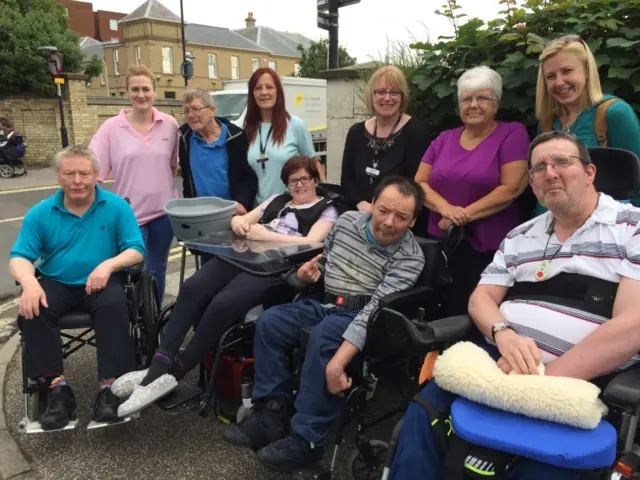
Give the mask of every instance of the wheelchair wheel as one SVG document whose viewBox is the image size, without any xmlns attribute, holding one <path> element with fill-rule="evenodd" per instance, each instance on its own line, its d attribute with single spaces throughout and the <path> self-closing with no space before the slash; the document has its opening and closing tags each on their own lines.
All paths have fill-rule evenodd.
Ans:
<svg viewBox="0 0 640 480">
<path fill-rule="evenodd" d="M 350 480 L 378 480 L 381 476 L 383 472 L 388 446 L 386 442 L 374 439 L 367 442 L 370 448 L 371 458 L 366 458 L 359 449 L 355 449 L 349 459 L 348 475 Z"/>
<path fill-rule="evenodd" d="M 0 164 L 0 177 L 5 178 L 9 178 L 13 177 L 14 173 L 14 167 L 10 165 L 6 164 Z"/>
<path fill-rule="evenodd" d="M 158 294 L 156 281 L 150 272 L 146 270 L 142 272 L 138 285 L 139 291 L 139 340 L 141 344 L 139 347 L 141 350 L 140 360 L 141 364 L 148 366 L 149 362 L 157 347 L 158 340 L 157 337 L 157 323 L 160 310 L 160 304 Z"/>
</svg>

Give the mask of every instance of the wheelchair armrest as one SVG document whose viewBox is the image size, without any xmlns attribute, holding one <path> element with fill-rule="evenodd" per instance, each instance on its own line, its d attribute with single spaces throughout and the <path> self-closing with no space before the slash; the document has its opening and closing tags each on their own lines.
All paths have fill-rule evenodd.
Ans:
<svg viewBox="0 0 640 480">
<path fill-rule="evenodd" d="M 314 286 L 321 282 L 322 277 L 318 282 L 314 283 L 307 283 L 299 279 L 297 275 L 298 267 L 294 267 L 283 275 L 283 280 L 292 287 L 299 291 L 301 291 Z M 320 266 L 319 267 L 322 276 L 324 274 L 324 267 Z"/>
<path fill-rule="evenodd" d="M 124 269 L 125 273 L 129 274 L 130 275 L 140 274 L 144 267 L 144 262 L 140 262 L 140 263 L 135 264 Z"/>
<path fill-rule="evenodd" d="M 419 286 L 403 291 L 394 293 L 381 298 L 379 302 L 380 307 L 390 309 L 404 308 L 425 303 L 429 296 L 434 293 L 433 288 L 426 286 Z"/>
<path fill-rule="evenodd" d="M 636 369 L 625 372 L 619 374 L 612 379 L 607 386 L 603 394 L 606 401 L 616 406 L 623 408 L 635 409 L 640 406 L 640 369 Z"/>
<path fill-rule="evenodd" d="M 429 322 L 427 324 L 434 341 L 448 343 L 457 341 L 462 339 L 466 336 L 473 326 L 473 322 L 468 315 L 460 315 L 458 316 L 448 317 Z"/>
</svg>

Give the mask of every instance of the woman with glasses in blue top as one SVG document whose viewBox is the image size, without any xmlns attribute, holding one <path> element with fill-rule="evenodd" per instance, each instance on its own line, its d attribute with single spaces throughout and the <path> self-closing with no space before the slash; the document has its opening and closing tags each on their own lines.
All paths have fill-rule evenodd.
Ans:
<svg viewBox="0 0 640 480">
<path fill-rule="evenodd" d="M 565 35 L 549 42 L 541 52 L 536 95 L 536 115 L 539 121 L 538 133 L 553 130 L 566 130 L 574 134 L 587 147 L 606 146 L 628 150 L 640 156 L 640 123 L 632 107 L 625 101 L 609 94 L 603 94 L 597 67 L 593 54 L 586 43 L 577 35 Z M 539 202 L 534 211 L 534 217 L 547 210 Z M 640 195 L 636 194 L 630 201 L 635 206 L 640 206 Z"/>
</svg>

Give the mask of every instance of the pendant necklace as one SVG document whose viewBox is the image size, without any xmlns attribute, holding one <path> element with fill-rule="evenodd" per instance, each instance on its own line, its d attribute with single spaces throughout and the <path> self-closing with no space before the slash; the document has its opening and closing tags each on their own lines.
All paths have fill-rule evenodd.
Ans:
<svg viewBox="0 0 640 480">
<path fill-rule="evenodd" d="M 554 232 L 555 224 L 555 219 L 554 219 L 551 226 L 550 232 L 548 237 L 543 255 L 543 259 L 539 267 L 536 271 L 534 276 L 536 281 L 544 281 L 548 279 L 550 274 L 550 263 L 561 250 L 562 248 L 562 244 L 551 257 L 551 258 L 547 260 L 546 257 L 547 250 L 549 245 L 550 239 Z"/>
</svg>

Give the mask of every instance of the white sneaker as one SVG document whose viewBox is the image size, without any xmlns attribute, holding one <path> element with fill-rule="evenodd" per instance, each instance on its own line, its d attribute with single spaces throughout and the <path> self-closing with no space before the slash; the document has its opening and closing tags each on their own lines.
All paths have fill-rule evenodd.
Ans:
<svg viewBox="0 0 640 480">
<path fill-rule="evenodd" d="M 139 385 L 146 375 L 149 369 L 145 369 L 143 370 L 131 371 L 121 376 L 115 380 L 111 387 L 111 390 L 113 394 L 120 398 L 125 398 L 130 396 Z"/>
<path fill-rule="evenodd" d="M 156 401 L 169 393 L 178 386 L 178 382 L 175 377 L 169 374 L 165 374 L 160 377 L 145 387 L 138 386 L 127 400 L 118 407 L 118 416 L 121 418 L 127 417 L 142 410 Z"/>
</svg>

